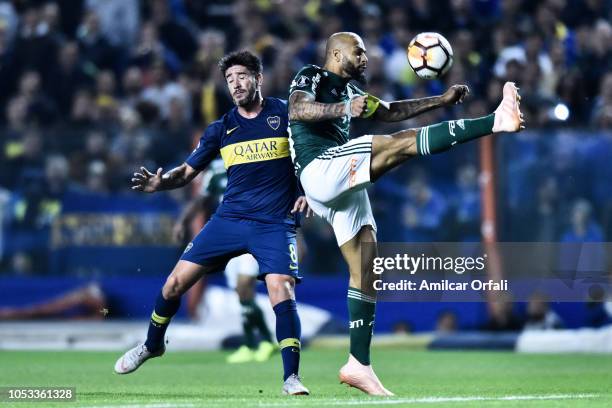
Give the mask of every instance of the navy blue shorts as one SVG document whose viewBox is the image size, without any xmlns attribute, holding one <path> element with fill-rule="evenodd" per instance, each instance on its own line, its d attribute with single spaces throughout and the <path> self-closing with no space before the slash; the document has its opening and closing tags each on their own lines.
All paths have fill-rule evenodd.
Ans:
<svg viewBox="0 0 612 408">
<path fill-rule="evenodd" d="M 249 252 L 257 261 L 259 266 L 258 279 L 263 280 L 268 273 L 283 274 L 294 277 L 298 282 L 302 279 L 299 275 L 295 227 L 287 224 L 271 224 L 248 220 L 242 220 L 225 218 L 215 215 L 207 223 L 195 238 L 189 243 L 180 259 L 201 265 L 214 267 L 214 271 L 222 271 L 230 259 Z"/>
</svg>

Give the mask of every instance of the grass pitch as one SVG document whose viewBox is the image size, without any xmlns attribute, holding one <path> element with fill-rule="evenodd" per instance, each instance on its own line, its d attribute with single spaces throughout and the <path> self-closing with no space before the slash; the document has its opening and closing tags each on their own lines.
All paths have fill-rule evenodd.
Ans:
<svg viewBox="0 0 612 408">
<path fill-rule="evenodd" d="M 612 355 L 531 355 L 496 352 L 443 352 L 409 351 L 398 348 L 385 348 L 373 351 L 374 366 L 383 383 L 398 396 L 391 398 L 373 398 L 338 384 L 337 371 L 345 360 L 345 350 L 315 349 L 303 351 L 301 375 L 313 394 L 308 397 L 281 397 L 281 363 L 279 354 L 269 362 L 238 365 L 225 364 L 225 352 L 168 352 L 165 356 L 149 361 L 135 373 L 121 376 L 113 374 L 113 365 L 120 352 L 0 352 L 0 386 L 76 387 L 77 400 L 72 402 L 0 402 L 0 406 L 31 407 L 164 408 L 217 407 L 369 407 L 392 406 L 463 407 L 485 406 L 502 407 L 608 407 L 612 406 Z"/>
</svg>

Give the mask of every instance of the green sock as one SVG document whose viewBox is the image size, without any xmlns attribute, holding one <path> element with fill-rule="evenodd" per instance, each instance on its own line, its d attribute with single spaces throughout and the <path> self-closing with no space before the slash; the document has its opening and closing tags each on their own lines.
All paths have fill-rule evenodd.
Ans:
<svg viewBox="0 0 612 408">
<path fill-rule="evenodd" d="M 256 327 L 260 334 L 263 340 L 266 341 L 271 342 L 272 340 L 271 334 L 264 317 L 263 312 L 254 300 L 252 301 L 253 309 L 252 320 L 254 327 Z"/>
<path fill-rule="evenodd" d="M 454 145 L 458 143 L 464 143 L 477 138 L 491 134 L 494 122 L 494 113 L 484 117 L 475 119 L 463 119 L 444 122 L 421 128 L 417 135 L 417 150 L 420 155 L 426 155 L 443 152 L 449 149 Z"/>
<path fill-rule="evenodd" d="M 254 322 L 255 318 L 255 310 L 256 306 L 254 300 L 249 300 L 245 301 L 240 301 L 241 307 L 242 321 L 244 336 L 244 344 L 248 347 L 252 349 L 256 348 L 255 328 L 256 326 Z"/>
<path fill-rule="evenodd" d="M 349 328 L 350 336 L 350 353 L 361 363 L 365 365 L 370 365 L 370 348 L 374 325 L 376 301 L 373 297 L 367 295 L 359 289 L 349 287 L 347 298 L 350 324 Z"/>
</svg>

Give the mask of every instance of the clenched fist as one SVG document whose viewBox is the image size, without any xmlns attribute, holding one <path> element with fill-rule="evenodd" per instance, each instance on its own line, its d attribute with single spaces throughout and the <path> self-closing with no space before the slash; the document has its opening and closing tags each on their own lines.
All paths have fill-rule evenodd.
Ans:
<svg viewBox="0 0 612 408">
<path fill-rule="evenodd" d="M 450 105 L 462 103 L 464 99 L 469 93 L 469 89 L 467 85 L 452 85 L 441 97 L 444 105 Z"/>
<path fill-rule="evenodd" d="M 363 95 L 365 96 L 358 96 L 352 99 L 351 98 L 350 107 L 350 113 L 351 117 L 359 117 L 363 114 L 365 113 L 367 106 L 367 95 Z"/>
</svg>

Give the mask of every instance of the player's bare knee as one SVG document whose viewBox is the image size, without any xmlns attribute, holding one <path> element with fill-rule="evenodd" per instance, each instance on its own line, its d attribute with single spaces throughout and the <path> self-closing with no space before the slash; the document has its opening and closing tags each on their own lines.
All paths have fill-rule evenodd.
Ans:
<svg viewBox="0 0 612 408">
<path fill-rule="evenodd" d="M 393 141 L 393 146 L 392 150 L 397 154 L 409 157 L 417 154 L 416 141 L 417 131 L 414 129 L 409 129 L 405 130 L 399 131 L 390 135 Z"/>
<path fill-rule="evenodd" d="M 270 298 L 274 301 L 284 300 L 294 298 L 295 279 L 291 276 L 278 274 L 271 274 L 266 277 L 266 283 Z"/>
</svg>

